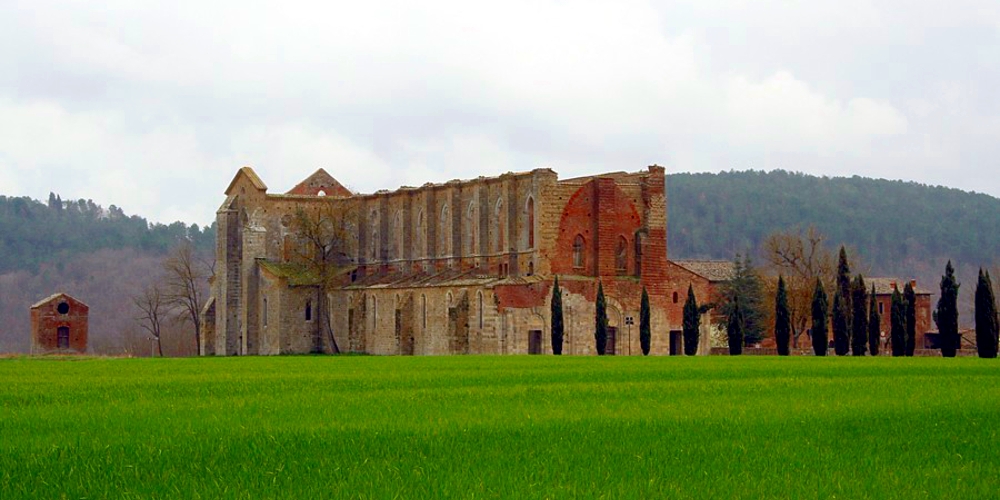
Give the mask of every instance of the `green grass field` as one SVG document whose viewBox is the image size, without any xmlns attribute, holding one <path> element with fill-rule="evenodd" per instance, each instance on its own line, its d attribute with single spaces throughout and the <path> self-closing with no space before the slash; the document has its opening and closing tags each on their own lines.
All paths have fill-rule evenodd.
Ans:
<svg viewBox="0 0 1000 500">
<path fill-rule="evenodd" d="M 456 357 L 327 357 L 57 360 L 17 358 L 0 361 L 0 498 L 440 498 L 998 498 L 1000 491 L 1000 364 L 997 360 L 921 358 L 732 358 Z"/>
</svg>

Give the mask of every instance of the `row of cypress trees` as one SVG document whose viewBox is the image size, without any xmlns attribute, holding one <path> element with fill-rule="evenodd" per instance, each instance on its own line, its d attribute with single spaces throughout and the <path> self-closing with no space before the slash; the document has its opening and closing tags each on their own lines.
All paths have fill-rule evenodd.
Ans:
<svg viewBox="0 0 1000 500">
<path fill-rule="evenodd" d="M 559 286 L 558 275 L 554 281 L 552 298 L 550 302 L 551 329 L 552 333 L 551 337 L 553 354 L 561 356 L 564 336 L 564 323 L 562 303 L 562 292 Z M 599 283 L 596 301 L 595 326 L 595 341 L 598 355 L 606 354 L 608 324 L 606 300 L 603 290 L 603 285 Z M 639 319 L 639 335 L 640 345 L 643 355 L 649 355 L 651 343 L 650 310 L 649 297 L 645 287 L 643 287 L 641 299 Z"/>
<path fill-rule="evenodd" d="M 878 310 L 874 283 L 869 295 L 863 278 L 859 273 L 852 282 L 849 277 L 850 272 L 845 249 L 841 247 L 838 265 L 837 286 L 834 295 L 832 320 L 835 354 L 861 356 L 868 352 L 875 357 L 879 354 L 881 316 Z M 996 358 L 1000 347 L 1000 323 L 990 274 L 980 269 L 975 298 L 976 328 L 976 345 L 980 357 Z M 916 295 L 911 283 L 907 283 L 902 293 L 897 289 L 893 290 L 890 311 L 890 343 L 892 356 L 914 356 L 916 334 Z M 961 339 L 958 330 L 957 296 L 959 288 L 951 261 L 948 261 L 940 286 L 941 293 L 934 316 L 939 331 L 942 357 L 954 357 L 960 347 Z M 812 332 L 814 353 L 818 356 L 826 356 L 828 341 L 827 333 L 828 299 L 821 280 L 817 279 L 812 302 Z M 775 315 L 775 337 L 779 355 L 788 355 L 791 326 L 784 278 L 779 276 Z"/>
<path fill-rule="evenodd" d="M 817 279 L 811 307 L 812 326 L 811 330 L 814 353 L 818 356 L 825 356 L 828 348 L 828 318 L 832 329 L 835 354 L 841 356 L 849 354 L 864 356 L 867 352 L 876 357 L 880 350 L 880 333 L 881 315 L 878 309 L 875 286 L 867 287 L 863 277 L 859 273 L 852 281 L 845 248 L 841 247 L 838 261 L 836 281 L 831 312 L 828 296 L 821 280 Z M 912 356 L 915 348 L 916 328 L 916 294 L 911 284 L 907 283 L 902 294 L 894 288 L 890 309 L 891 327 L 890 342 L 892 356 Z M 775 336 L 779 355 L 789 355 L 790 324 L 786 290 L 783 278 L 779 276 L 775 316 Z"/>
<path fill-rule="evenodd" d="M 874 283 L 870 293 L 860 273 L 852 282 L 845 248 L 841 246 L 831 319 L 827 295 L 821 280 L 817 279 L 812 302 L 812 340 L 815 356 L 825 356 L 828 348 L 828 317 L 833 330 L 835 354 L 840 355 L 864 356 L 868 352 L 875 357 L 879 354 L 881 316 L 878 310 Z M 979 357 L 996 358 L 1000 349 L 1000 322 L 990 274 L 981 268 L 975 293 L 976 341 Z M 911 283 L 907 282 L 902 293 L 896 287 L 893 291 L 890 310 L 890 343 L 892 356 L 914 356 L 916 334 L 916 295 Z M 954 357 L 960 347 L 958 324 L 957 297 L 959 287 L 950 260 L 941 281 L 941 294 L 934 317 L 940 332 L 942 357 Z M 790 355 L 791 321 L 787 291 L 783 276 L 779 276 L 775 305 L 775 338 L 779 355 Z M 690 284 L 683 310 L 683 342 L 685 355 L 696 355 L 699 341 L 700 317 L 709 306 L 698 306 L 692 286 Z M 561 355 L 564 333 L 561 290 L 556 276 L 551 303 L 552 348 L 554 354 Z M 595 325 L 595 339 L 598 355 L 605 355 L 608 323 L 603 285 L 599 283 L 596 302 Z M 741 355 L 744 341 L 738 296 L 731 310 L 726 324 L 730 355 Z M 642 353 L 648 356 L 651 341 L 649 296 L 643 286 L 640 309 L 639 336 Z"/>
</svg>

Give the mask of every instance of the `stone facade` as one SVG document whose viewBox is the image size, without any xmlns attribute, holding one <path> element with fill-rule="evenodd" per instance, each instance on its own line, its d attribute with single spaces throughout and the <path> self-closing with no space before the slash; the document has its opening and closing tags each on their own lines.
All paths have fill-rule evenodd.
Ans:
<svg viewBox="0 0 1000 500">
<path fill-rule="evenodd" d="M 85 353 L 87 349 L 89 307 L 82 302 L 64 293 L 57 293 L 38 302 L 30 308 L 31 317 L 32 349 L 32 354 L 63 353 Z"/>
<path fill-rule="evenodd" d="M 226 191 L 227 198 L 217 213 L 216 273 L 210 298 L 203 311 L 203 355 L 226 355 L 331 352 L 334 339 L 340 350 L 376 354 L 428 355 L 478 353 L 501 354 L 552 353 L 549 310 L 554 276 L 558 275 L 563 294 L 565 331 L 564 354 L 596 354 L 593 330 L 598 282 L 604 285 L 611 331 L 608 352 L 639 355 L 638 320 L 642 288 L 647 288 L 651 303 L 652 353 L 683 352 L 672 332 L 681 331 L 681 313 L 689 282 L 710 296 L 710 280 L 667 261 L 665 175 L 659 165 L 634 173 L 618 172 L 564 180 L 548 169 L 365 194 L 353 194 L 321 169 L 285 194 L 272 194 L 250 167 L 241 168 Z M 330 207 L 349 207 L 356 216 L 341 248 L 342 272 L 321 292 L 316 279 L 296 261 L 308 253 L 292 219 L 303 214 L 317 214 Z M 329 328 L 324 328 L 319 317 L 328 317 Z"/>
</svg>

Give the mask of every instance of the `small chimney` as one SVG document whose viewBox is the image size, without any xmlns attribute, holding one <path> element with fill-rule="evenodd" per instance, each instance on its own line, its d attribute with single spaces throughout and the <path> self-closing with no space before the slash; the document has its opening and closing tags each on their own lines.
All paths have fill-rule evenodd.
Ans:
<svg viewBox="0 0 1000 500">
<path fill-rule="evenodd" d="M 891 289 L 894 291 L 896 291 L 898 290 L 897 286 L 897 282 L 894 280 L 890 282 Z"/>
<path fill-rule="evenodd" d="M 911 287 L 915 290 L 917 286 L 917 283 L 916 279 L 912 279 L 910 282 Z"/>
</svg>

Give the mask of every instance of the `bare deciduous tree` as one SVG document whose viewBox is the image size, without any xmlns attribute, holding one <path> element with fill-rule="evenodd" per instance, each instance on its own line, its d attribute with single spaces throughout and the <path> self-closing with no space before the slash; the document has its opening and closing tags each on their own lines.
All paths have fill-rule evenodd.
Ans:
<svg viewBox="0 0 1000 500">
<path fill-rule="evenodd" d="M 802 229 L 771 233 L 762 244 L 762 255 L 771 274 L 781 275 L 785 277 L 792 330 L 793 345 L 797 348 L 800 335 L 805 332 L 811 319 L 811 311 L 812 297 L 818 277 L 827 289 L 831 289 L 836 273 L 836 254 L 824 246 L 825 237 L 810 225 L 804 233 Z"/>
<path fill-rule="evenodd" d="M 344 272 L 354 267 L 355 263 L 351 256 L 356 254 L 357 233 L 359 225 L 359 204 L 353 199 L 336 199 L 308 209 L 300 208 L 295 214 L 293 226 L 299 239 L 294 258 L 304 267 L 316 289 L 317 316 L 314 349 L 317 353 L 322 351 L 322 339 L 326 337 L 333 353 L 339 353 L 340 350 L 330 325 L 328 298 L 329 291 L 342 279 Z"/>
<path fill-rule="evenodd" d="M 166 311 L 163 296 L 159 288 L 155 285 L 150 285 L 144 289 L 141 295 L 133 298 L 133 302 L 138 309 L 140 314 L 136 318 L 142 328 L 150 334 L 157 343 L 158 352 L 160 357 L 163 357 L 161 333 L 162 322 Z"/>
<path fill-rule="evenodd" d="M 184 241 L 172 251 L 163 264 L 165 275 L 162 299 L 166 308 L 173 312 L 175 319 L 183 323 L 190 322 L 194 329 L 195 351 L 200 354 L 201 340 L 200 310 L 204 297 L 204 291 L 209 274 L 208 266 L 198 260 L 192 244 L 188 241 Z"/>
</svg>

